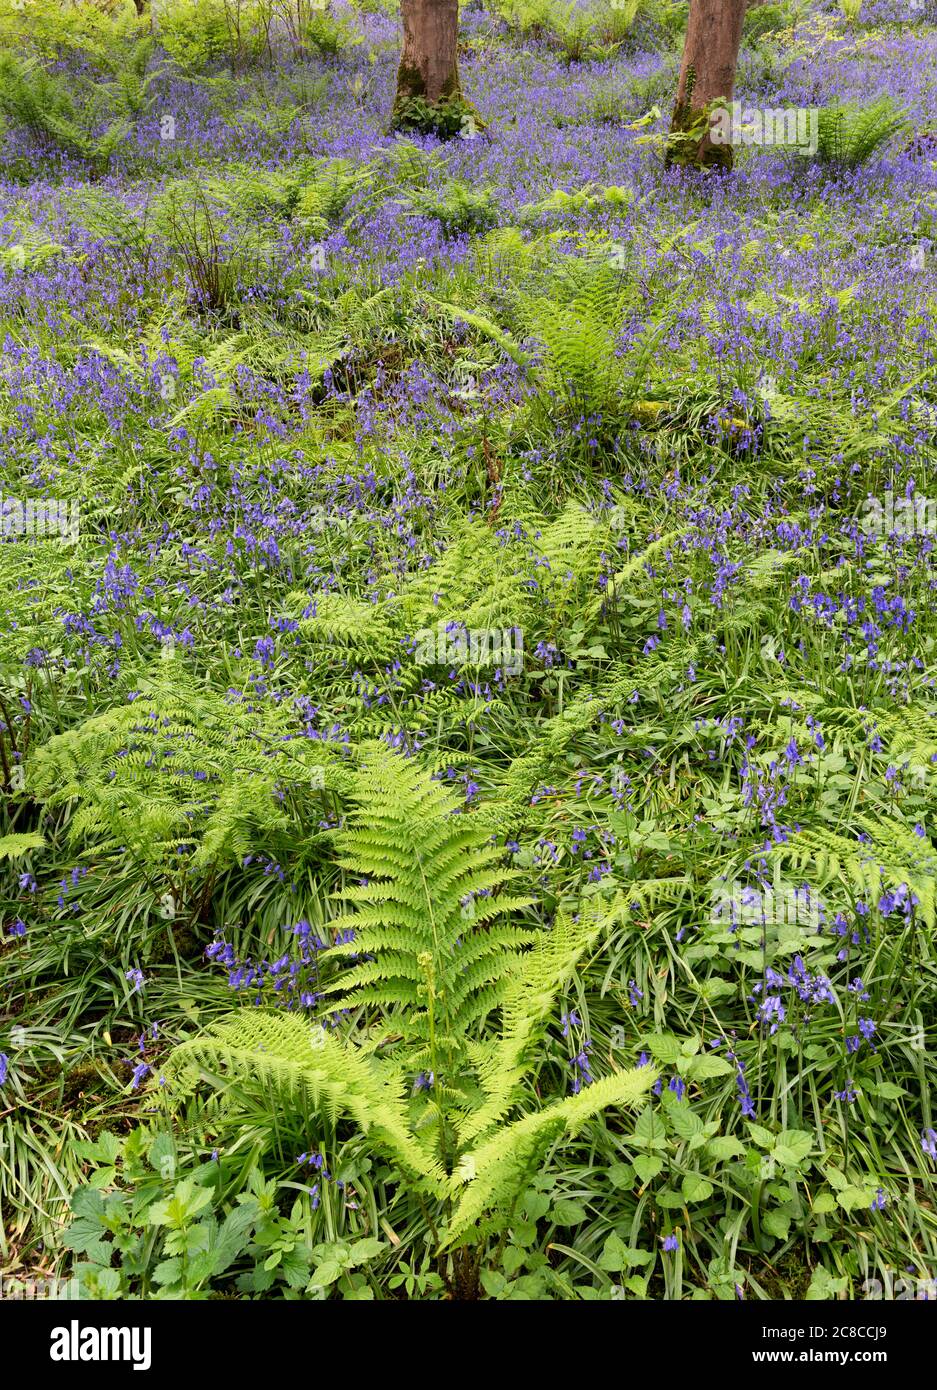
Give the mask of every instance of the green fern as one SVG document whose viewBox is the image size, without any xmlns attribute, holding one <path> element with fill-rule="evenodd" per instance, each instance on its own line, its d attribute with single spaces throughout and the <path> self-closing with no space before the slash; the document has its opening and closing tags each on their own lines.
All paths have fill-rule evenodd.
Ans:
<svg viewBox="0 0 937 1390">
<path fill-rule="evenodd" d="M 807 827 L 783 844 L 774 846 L 770 854 L 773 859 L 809 873 L 818 887 L 832 881 L 845 885 L 855 896 L 875 905 L 885 890 L 906 885 L 918 899 L 921 918 L 928 927 L 934 928 L 937 905 L 937 854 L 928 839 L 919 837 L 902 823 L 893 819 L 856 816 L 856 823 L 868 839 L 864 844 L 825 828 Z"/>
<path fill-rule="evenodd" d="M 187 896 L 180 884 L 189 879 L 204 880 L 295 825 L 289 802 L 341 791 L 349 777 L 339 745 L 299 738 L 287 710 L 263 716 L 249 713 L 244 705 L 207 694 L 180 672 L 145 682 L 140 699 L 87 720 L 66 733 L 51 738 L 33 754 L 26 768 L 30 789 L 50 807 L 70 806 L 69 838 L 75 846 L 90 846 L 119 865 L 129 859 L 171 883 L 178 899 Z"/>
<path fill-rule="evenodd" d="M 618 1072 L 530 1114 L 513 1118 L 525 1098 L 525 1081 L 552 1004 L 583 954 L 599 940 L 606 926 L 601 914 L 585 911 L 575 923 L 561 915 L 550 932 L 535 933 L 509 920 L 530 904 L 500 891 L 516 875 L 502 867 L 487 834 L 459 811 L 454 798 L 413 761 L 374 743 L 364 750 L 351 823 L 339 836 L 342 866 L 366 881 L 343 891 L 353 910 L 333 923 L 335 931 L 353 930 L 354 940 L 333 948 L 330 955 L 355 959 L 345 976 L 328 991 L 347 1009 L 381 1009 L 393 1033 L 383 1044 L 353 1035 L 341 1042 L 328 1030 L 292 1015 L 244 1009 L 175 1049 L 166 1076 L 187 1091 L 199 1074 L 246 1089 L 258 1083 L 273 1085 L 294 1105 L 355 1120 L 374 1147 L 390 1158 L 419 1190 L 431 1193 L 443 1207 L 439 1252 L 481 1242 L 506 1224 L 526 1176 L 554 1138 L 573 1133 L 602 1110 L 636 1104 L 656 1079 L 650 1067 Z M 408 1102 L 405 1098 L 419 1067 L 427 1084 Z M 501 1026 L 492 1034 L 479 1026 L 499 1009 Z"/>
<path fill-rule="evenodd" d="M 0 112 L 27 129 L 34 135 L 50 141 L 67 153 L 89 161 L 96 170 L 105 170 L 117 145 L 124 139 L 130 128 L 129 122 L 120 118 L 112 122 L 104 133 L 95 137 L 82 129 L 79 114 L 65 90 L 63 83 L 48 73 L 36 61 L 24 60 L 3 51 L 0 55 Z"/>
<path fill-rule="evenodd" d="M 817 145 L 817 157 L 821 162 L 837 164 L 849 169 L 854 169 L 866 161 L 907 125 L 906 117 L 889 96 L 884 96 L 867 106 L 862 106 L 855 103 L 838 103 L 821 109 L 818 114 Z"/>
<path fill-rule="evenodd" d="M 334 930 L 353 929 L 354 942 L 334 949 L 341 954 L 374 957 L 359 963 L 332 991 L 340 991 L 344 1007 L 375 1006 L 402 1014 L 399 1023 L 406 1039 L 417 1042 L 412 1064 L 454 1082 L 463 1040 L 500 1004 L 518 949 L 532 939 L 530 931 L 500 920 L 529 906 L 531 900 L 499 891 L 519 875 L 500 866 L 503 853 L 470 818 L 459 814 L 456 798 L 414 764 L 377 743 L 363 747 L 357 809 L 339 840 L 343 868 L 368 875 L 366 884 L 346 889 L 344 896 L 356 909 L 333 923 Z"/>
</svg>

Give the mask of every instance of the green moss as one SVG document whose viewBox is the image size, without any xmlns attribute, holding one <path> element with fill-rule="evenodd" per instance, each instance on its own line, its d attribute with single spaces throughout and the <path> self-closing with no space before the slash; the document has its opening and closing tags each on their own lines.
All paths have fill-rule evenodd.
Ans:
<svg viewBox="0 0 937 1390">
<path fill-rule="evenodd" d="M 695 108 L 685 102 L 677 105 L 674 112 L 671 131 L 668 141 L 666 161 L 668 166 L 678 165 L 730 170 L 733 164 L 733 147 L 729 144 L 714 144 L 704 140 L 709 126 L 709 108 Z"/>
<path fill-rule="evenodd" d="M 398 93 L 391 116 L 390 129 L 395 130 L 416 131 L 422 134 L 432 134 L 441 139 L 451 139 L 463 133 L 469 123 L 477 132 L 486 129 L 485 123 L 473 105 L 464 98 L 458 85 L 458 77 L 456 73 L 452 90 L 443 95 L 437 103 L 431 103 L 422 95 L 409 95 L 398 86 Z"/>
</svg>

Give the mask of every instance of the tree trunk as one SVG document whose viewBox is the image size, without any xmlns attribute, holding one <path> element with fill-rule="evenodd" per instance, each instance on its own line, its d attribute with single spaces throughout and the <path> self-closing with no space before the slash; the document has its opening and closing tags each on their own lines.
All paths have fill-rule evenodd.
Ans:
<svg viewBox="0 0 937 1390">
<path fill-rule="evenodd" d="M 732 101 L 739 46 L 748 0 L 690 0 L 687 29 L 671 131 L 678 136 L 705 122 L 707 108 L 716 100 Z M 671 148 L 667 162 L 693 163 L 708 167 L 732 168 L 732 143 L 714 143 L 707 128 L 701 141 L 676 142 Z"/>
<path fill-rule="evenodd" d="M 409 103 L 418 101 L 434 108 L 442 102 L 460 102 L 461 94 L 457 57 L 458 33 L 458 0 L 401 0 L 401 13 L 403 25 L 403 43 L 398 73 L 394 115 L 395 121 L 403 115 Z"/>
</svg>

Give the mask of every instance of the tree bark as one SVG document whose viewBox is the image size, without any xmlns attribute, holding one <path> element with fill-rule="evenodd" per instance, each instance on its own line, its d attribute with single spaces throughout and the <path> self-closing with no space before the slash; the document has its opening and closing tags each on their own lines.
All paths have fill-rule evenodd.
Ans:
<svg viewBox="0 0 937 1390">
<path fill-rule="evenodd" d="M 676 135 L 687 132 L 704 120 L 707 108 L 716 100 L 732 101 L 738 55 L 747 0 L 691 0 L 671 132 Z M 708 130 L 698 145 L 694 142 L 673 144 L 667 162 L 695 163 L 706 167 L 731 168 L 733 153 L 731 143 L 713 143 Z"/>
<path fill-rule="evenodd" d="M 401 13 L 403 25 L 403 42 L 397 81 L 397 90 L 394 108 L 395 117 L 409 101 L 420 100 L 433 107 L 444 101 L 458 100 L 461 96 L 457 57 L 458 35 L 458 0 L 401 0 Z"/>
</svg>

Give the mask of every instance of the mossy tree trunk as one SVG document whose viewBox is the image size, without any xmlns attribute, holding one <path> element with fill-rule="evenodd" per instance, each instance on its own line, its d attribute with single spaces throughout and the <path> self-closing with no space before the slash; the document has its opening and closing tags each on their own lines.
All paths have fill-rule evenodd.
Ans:
<svg viewBox="0 0 937 1390">
<path fill-rule="evenodd" d="M 396 121 L 414 101 L 434 109 L 442 103 L 458 103 L 461 99 L 458 65 L 458 0 L 401 0 L 401 14 L 403 26 L 403 43 L 398 73 L 394 115 Z"/>
<path fill-rule="evenodd" d="M 705 122 L 707 108 L 717 100 L 732 101 L 738 55 L 747 0 L 690 0 L 688 22 L 671 131 L 677 136 L 693 130 Z M 731 168 L 733 151 L 731 143 L 713 143 L 708 128 L 700 141 L 674 142 L 668 157 L 668 162 L 692 163 L 707 167 Z"/>
</svg>

